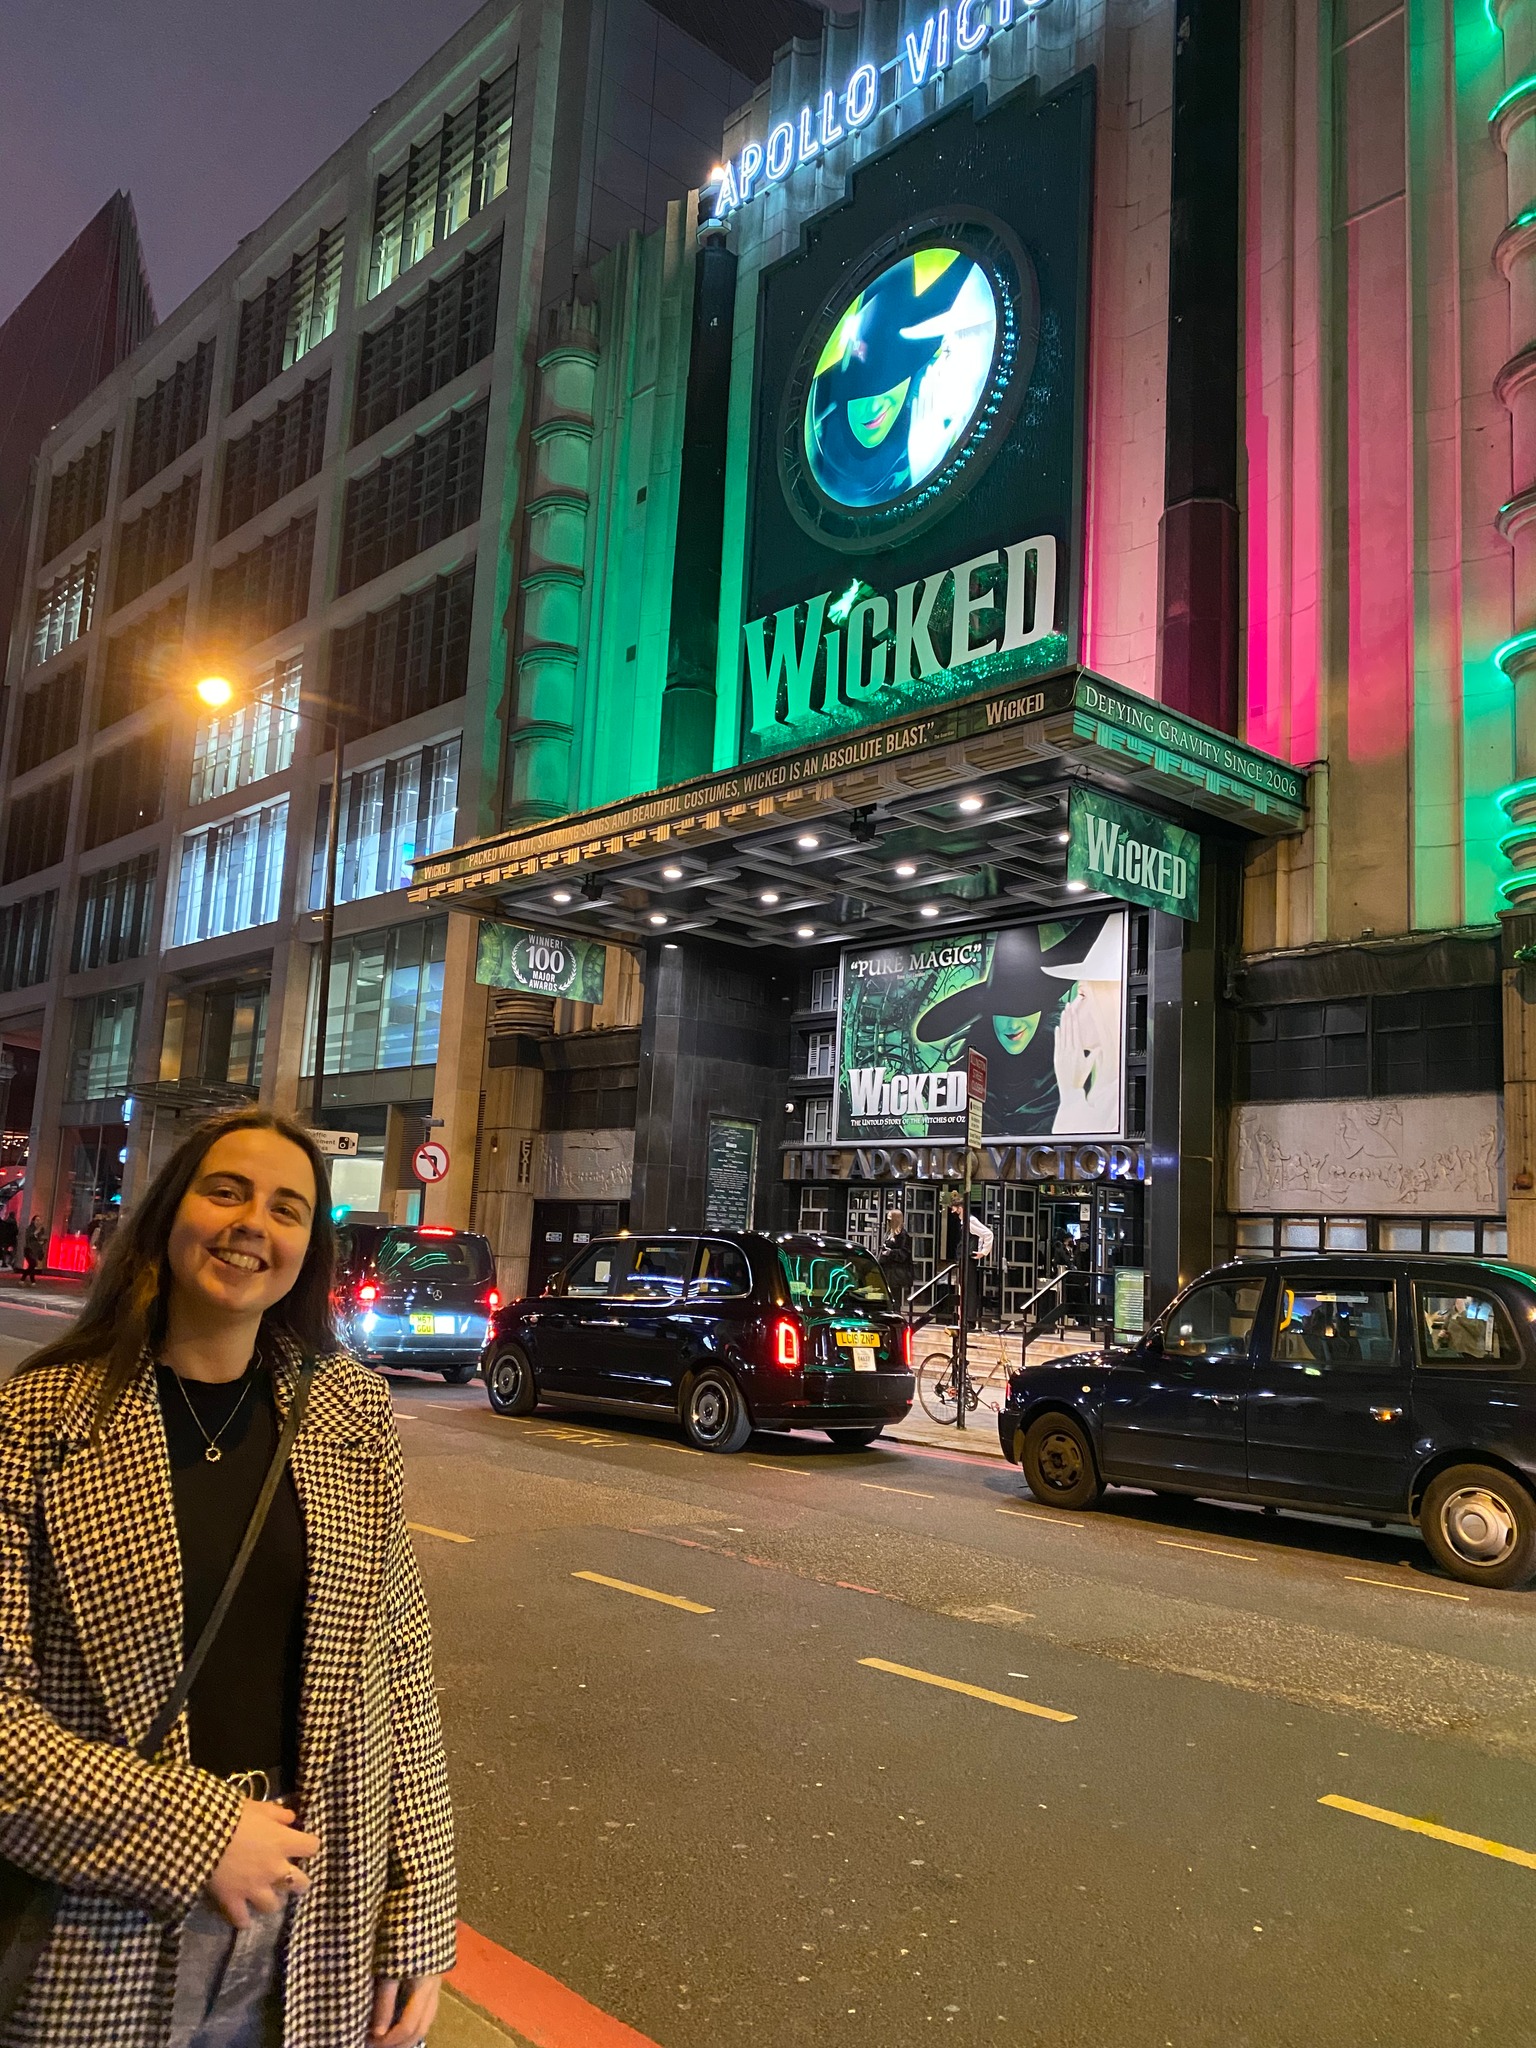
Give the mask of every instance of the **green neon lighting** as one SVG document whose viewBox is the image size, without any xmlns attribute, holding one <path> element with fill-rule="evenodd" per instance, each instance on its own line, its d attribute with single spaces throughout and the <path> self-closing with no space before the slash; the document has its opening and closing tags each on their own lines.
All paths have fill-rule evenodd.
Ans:
<svg viewBox="0 0 1536 2048">
<path fill-rule="evenodd" d="M 1497 793 L 1495 801 L 1505 814 L 1512 817 L 1514 805 L 1525 799 L 1536 798 L 1536 778 L 1528 778 L 1509 785 Z"/>
<path fill-rule="evenodd" d="M 1520 80 L 1506 91 L 1491 109 L 1487 118 L 1490 126 L 1496 123 L 1501 114 L 1512 104 L 1522 97 L 1536 92 L 1536 74 L 1530 74 Z"/>
<path fill-rule="evenodd" d="M 1499 0 L 1485 0 L 1485 10 L 1490 27 L 1496 34 L 1502 34 L 1502 28 L 1498 13 Z"/>
<path fill-rule="evenodd" d="M 1495 664 L 1507 677 L 1510 673 L 1509 664 L 1516 656 L 1536 648 L 1536 629 L 1530 629 L 1515 635 L 1495 649 L 1492 657 Z"/>
<path fill-rule="evenodd" d="M 827 617 L 839 625 L 845 623 L 855 605 L 861 597 L 870 593 L 870 587 L 856 577 L 841 595 L 828 607 Z"/>
</svg>

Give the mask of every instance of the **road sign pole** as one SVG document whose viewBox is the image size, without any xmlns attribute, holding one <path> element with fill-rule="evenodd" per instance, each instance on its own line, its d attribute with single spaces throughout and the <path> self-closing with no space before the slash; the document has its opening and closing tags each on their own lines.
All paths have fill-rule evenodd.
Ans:
<svg viewBox="0 0 1536 2048">
<path fill-rule="evenodd" d="M 955 1368 L 954 1373 L 958 1429 L 966 1430 L 969 1398 L 968 1343 L 970 1327 L 970 1276 L 973 1266 L 971 1251 L 971 1201 L 974 1163 L 980 1143 L 987 1086 L 987 1059 L 981 1052 L 970 1050 L 967 1057 L 967 1123 L 960 1237 L 957 1267 L 959 1286 Z"/>
</svg>

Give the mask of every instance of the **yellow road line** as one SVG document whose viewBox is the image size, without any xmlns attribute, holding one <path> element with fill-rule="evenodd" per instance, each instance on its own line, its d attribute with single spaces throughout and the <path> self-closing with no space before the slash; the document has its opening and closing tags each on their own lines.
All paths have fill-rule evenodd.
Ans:
<svg viewBox="0 0 1536 2048">
<path fill-rule="evenodd" d="M 1536 1871 L 1536 1853 L 1442 1826 L 1432 1822 L 1352 1800 L 1343 1796 L 1330 1794 L 1318 1799 L 1320 1804 L 1408 1832 L 1479 1853 Z"/>
<path fill-rule="evenodd" d="M 471 1544 L 475 1539 L 466 1535 L 441 1528 L 416 1522 L 407 1522 L 407 1528 L 411 1531 L 431 1536 L 457 1544 Z"/>
<path fill-rule="evenodd" d="M 890 1493 L 901 1494 L 926 1500 L 931 1500 L 935 1498 L 932 1494 L 913 1489 L 889 1486 L 874 1482 L 859 1482 L 861 1486 L 871 1490 L 878 1490 Z"/>
<path fill-rule="evenodd" d="M 1080 1523 L 1066 1520 L 1053 1511 L 1003 1507 L 998 1507 L 995 1512 L 1020 1518 L 1037 1520 L 1056 1527 L 1080 1529 L 1086 1526 Z"/>
<path fill-rule="evenodd" d="M 757 1469 L 779 1472 L 802 1479 L 813 1478 L 813 1474 L 778 1464 L 769 1463 L 762 1461 L 748 1460 L 747 1463 Z"/>
<path fill-rule="evenodd" d="M 1370 1577 L 1345 1574 L 1345 1578 L 1351 1582 L 1384 1587 L 1393 1590 L 1403 1590 L 1440 1598 L 1468 1602 L 1469 1596 L 1415 1584 L 1410 1581 L 1388 1581 Z"/>
<path fill-rule="evenodd" d="M 665 1593 L 591 1571 L 582 1570 L 571 1573 L 575 1578 L 662 1604 L 693 1614 L 706 1615 L 715 1612 L 713 1608 L 681 1597 Z"/>
<path fill-rule="evenodd" d="M 1161 1547 L 1170 1547 L 1249 1562 L 1258 1562 L 1257 1556 L 1247 1553 L 1240 1553 L 1215 1547 L 1169 1539 L 1155 1539 Z"/>
<path fill-rule="evenodd" d="M 963 1695 L 1028 1715 L 1059 1723 L 1069 1723 L 1076 1720 L 1076 1715 L 1029 1702 L 1012 1696 L 943 1676 L 877 1658 L 870 1657 L 858 1660 L 863 1666 Z"/>
</svg>

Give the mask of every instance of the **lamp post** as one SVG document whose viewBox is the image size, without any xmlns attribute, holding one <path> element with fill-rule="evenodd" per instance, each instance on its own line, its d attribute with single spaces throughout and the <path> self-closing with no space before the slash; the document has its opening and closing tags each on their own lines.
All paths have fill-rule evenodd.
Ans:
<svg viewBox="0 0 1536 2048">
<path fill-rule="evenodd" d="M 345 742 L 344 707 L 331 699 L 311 696 L 310 701 L 329 712 L 332 734 L 332 765 L 327 826 L 317 992 L 315 1057 L 310 1116 L 311 1126 L 319 1127 L 323 1110 L 330 981 L 333 956 L 335 906 Z M 229 709 L 237 694 L 234 686 L 223 675 L 209 674 L 196 683 L 196 694 L 203 704 L 214 711 Z M 295 711 L 289 714 L 297 719 L 314 720 L 314 712 Z M 282 710 L 268 698 L 250 699 Z"/>
</svg>

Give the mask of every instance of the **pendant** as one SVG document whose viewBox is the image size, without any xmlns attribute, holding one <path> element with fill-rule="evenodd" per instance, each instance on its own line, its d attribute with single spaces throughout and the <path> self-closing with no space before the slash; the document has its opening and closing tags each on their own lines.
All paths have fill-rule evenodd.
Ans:
<svg viewBox="0 0 1536 2048">
<path fill-rule="evenodd" d="M 205 1460 L 211 1464 L 219 1462 L 222 1456 L 222 1452 L 216 1444 L 209 1444 L 205 1452 Z"/>
</svg>

